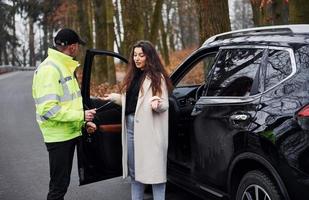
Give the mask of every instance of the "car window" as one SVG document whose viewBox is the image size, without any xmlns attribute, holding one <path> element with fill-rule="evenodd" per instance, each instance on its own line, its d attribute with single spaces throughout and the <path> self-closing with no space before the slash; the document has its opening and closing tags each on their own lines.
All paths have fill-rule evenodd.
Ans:
<svg viewBox="0 0 309 200">
<path fill-rule="evenodd" d="M 206 96 L 246 96 L 250 94 L 251 87 L 256 76 L 262 59 L 264 50 L 263 49 L 245 48 L 243 49 L 222 49 L 215 65 L 211 79 L 208 87 L 206 92 Z"/>
<path fill-rule="evenodd" d="M 265 84 L 265 90 L 266 90 L 278 83 L 292 73 L 291 58 L 290 60 L 289 52 L 284 50 L 269 50 L 269 52 L 267 60 L 267 64 L 265 80 L 264 86 Z"/>
<path fill-rule="evenodd" d="M 207 75 L 213 64 L 215 59 L 216 53 L 212 53 L 204 56 L 204 57 L 194 64 L 194 65 L 190 70 L 176 85 L 176 87 L 183 87 L 188 86 L 201 85 L 205 83 Z"/>
<path fill-rule="evenodd" d="M 102 97 L 104 94 L 114 92 L 119 92 L 120 84 L 120 83 L 123 79 L 125 75 L 126 69 L 126 63 L 125 63 L 119 59 L 111 56 L 103 55 L 95 55 L 93 58 L 90 80 L 91 87 L 90 88 L 90 96 L 97 97 Z M 103 76 L 103 74 L 109 74 L 107 73 L 114 74 L 114 79 L 107 79 L 107 76 Z M 112 75 L 109 76 L 112 77 Z M 115 69 L 114 71 L 112 70 Z"/>
</svg>

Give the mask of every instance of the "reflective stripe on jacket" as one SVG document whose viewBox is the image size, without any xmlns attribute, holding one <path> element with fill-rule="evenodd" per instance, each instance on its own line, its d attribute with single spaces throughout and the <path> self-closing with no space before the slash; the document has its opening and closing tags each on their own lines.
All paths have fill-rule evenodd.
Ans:
<svg viewBox="0 0 309 200">
<path fill-rule="evenodd" d="M 74 71 L 79 64 L 75 61 L 71 57 L 53 49 L 48 49 L 48 57 L 43 61 L 35 72 L 33 78 L 32 93 L 36 107 L 36 118 L 42 133 L 45 142 L 57 142 L 69 140 L 79 136 L 81 133 L 81 126 L 83 125 L 84 115 L 83 107 L 80 89 L 77 81 L 74 75 Z"/>
</svg>

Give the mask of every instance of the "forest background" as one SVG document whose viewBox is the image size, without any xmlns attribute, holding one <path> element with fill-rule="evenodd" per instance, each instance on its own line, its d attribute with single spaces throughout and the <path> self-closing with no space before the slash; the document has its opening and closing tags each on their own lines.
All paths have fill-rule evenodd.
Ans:
<svg viewBox="0 0 309 200">
<path fill-rule="evenodd" d="M 118 52 L 127 57 L 132 44 L 141 39 L 149 40 L 156 46 L 169 73 L 189 54 L 211 36 L 222 32 L 244 28 L 255 27 L 267 25 L 296 24 L 309 24 L 309 0 L 0 0 L 0 65 L 25 66 L 37 66 L 47 55 L 47 49 L 53 45 L 53 37 L 60 28 L 67 27 L 76 30 L 87 43 L 83 50 L 91 48 Z M 117 66 L 110 64 L 103 67 L 95 66 L 101 82 L 116 83 Z M 79 60 L 83 62 L 85 51 L 79 56 Z M 22 31 L 19 26 L 25 27 Z M 111 62 L 106 60 L 100 62 Z"/>
</svg>

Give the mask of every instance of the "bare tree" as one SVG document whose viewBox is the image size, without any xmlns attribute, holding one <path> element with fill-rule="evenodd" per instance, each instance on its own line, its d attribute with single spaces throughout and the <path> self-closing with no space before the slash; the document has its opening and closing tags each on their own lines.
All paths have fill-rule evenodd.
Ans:
<svg viewBox="0 0 309 200">
<path fill-rule="evenodd" d="M 169 65 L 170 64 L 169 57 L 169 51 L 167 41 L 167 35 L 164 24 L 163 19 L 161 16 L 159 19 L 160 25 L 161 41 L 162 46 L 161 51 L 162 55 L 163 53 L 163 57 L 165 64 L 165 65 Z"/>
<path fill-rule="evenodd" d="M 177 2 L 177 6 L 179 22 L 178 26 L 179 26 L 180 35 L 180 39 L 182 46 L 182 48 L 185 48 L 198 44 L 199 42 L 198 28 L 199 18 L 196 17 L 196 12 L 194 12 L 194 11 L 196 7 L 196 1 L 195 3 L 194 0 L 183 1 L 179 0 Z"/>
<path fill-rule="evenodd" d="M 41 2 L 37 0 L 29 0 L 29 1 L 22 2 L 24 1 L 19 1 L 19 5 L 21 9 L 21 11 L 24 11 L 28 20 L 28 30 L 29 30 L 28 34 L 29 40 L 28 38 L 29 57 L 29 65 L 31 66 L 35 66 L 36 62 L 35 52 L 34 41 L 34 22 L 35 24 L 38 20 L 38 18 L 41 13 Z"/>
<path fill-rule="evenodd" d="M 203 43 L 205 39 L 206 39 L 216 34 L 223 32 L 229 31 L 230 29 L 230 23 L 228 7 L 228 1 L 226 0 L 196 0 L 199 20 L 200 34 L 200 43 Z"/>
<path fill-rule="evenodd" d="M 157 0 L 155 6 L 154 13 L 153 11 L 153 16 L 151 22 L 150 40 L 153 44 L 156 44 L 157 42 L 159 30 L 160 20 L 162 17 L 161 13 L 163 2 L 163 0 Z"/>
<path fill-rule="evenodd" d="M 105 24 L 106 20 L 106 16 L 105 1 L 97 0 L 93 0 L 94 11 L 95 29 L 95 48 L 100 49 L 106 49 L 106 38 L 107 30 Z M 103 66 L 107 65 L 106 64 L 106 58 L 104 57 L 99 57 L 94 61 L 96 61 L 93 69 L 94 73 L 94 77 L 96 82 L 103 82 L 107 81 L 107 68 Z"/>
<path fill-rule="evenodd" d="M 307 0 L 290 0 L 289 3 L 289 22 L 293 24 L 305 23 L 309 23 L 309 5 Z"/>
<path fill-rule="evenodd" d="M 171 51 L 175 51 L 175 47 L 174 43 L 175 37 L 175 25 L 176 19 L 175 21 L 176 12 L 174 6 L 175 8 L 176 1 L 174 0 L 166 0 L 165 3 L 166 8 L 162 10 L 164 11 L 163 12 L 162 23 L 164 23 L 163 18 L 166 19 L 166 24 L 163 24 L 165 29 L 166 29 L 166 39 L 168 42 L 168 49 Z"/>
<path fill-rule="evenodd" d="M 122 11 L 123 27 L 124 33 L 123 31 L 124 38 L 122 48 L 122 53 L 126 56 L 128 56 L 130 47 L 133 44 L 137 41 L 144 38 L 144 26 L 143 19 L 140 14 L 145 12 L 144 11 L 141 7 L 144 3 L 144 1 L 140 0 L 121 0 Z"/>
<path fill-rule="evenodd" d="M 90 0 L 76 0 L 77 8 L 77 17 L 79 24 L 78 28 L 79 28 L 78 32 L 79 32 L 82 38 L 86 41 L 86 45 L 83 47 L 81 48 L 83 49 L 79 55 L 79 58 L 77 58 L 81 61 L 82 67 L 83 65 L 83 59 L 85 56 L 85 50 L 88 48 L 92 48 L 93 46 L 93 24 L 92 26 L 93 18 L 92 1 Z"/>
<path fill-rule="evenodd" d="M 14 67 L 18 62 L 17 51 L 17 46 L 19 45 L 17 41 L 16 33 L 16 29 L 15 16 L 17 13 L 18 8 L 17 6 L 17 2 L 16 0 L 12 0 L 13 5 L 12 7 L 11 14 L 10 14 L 12 18 L 12 38 L 10 42 L 12 46 L 11 51 L 12 59 L 11 57 L 11 62 Z"/>
<path fill-rule="evenodd" d="M 114 49 L 115 34 L 114 29 L 114 5 L 112 0 L 106 0 L 105 6 L 106 14 L 106 28 L 107 26 L 106 34 L 107 32 L 106 37 L 107 42 L 106 44 L 106 48 L 111 51 Z M 107 69 L 107 78 L 109 83 L 114 84 L 116 83 L 116 78 L 115 67 L 114 63 L 113 58 L 109 57 L 108 56 L 106 65 Z"/>
<path fill-rule="evenodd" d="M 287 24 L 288 22 L 288 5 L 286 0 L 270 0 L 272 1 L 264 0 L 251 0 L 252 7 L 253 13 L 253 20 L 255 25 L 257 26 L 266 25 L 270 25 Z"/>
<path fill-rule="evenodd" d="M 115 21 L 115 42 L 119 53 L 122 53 L 121 46 L 122 40 L 123 42 L 122 35 L 122 30 L 121 13 L 121 5 L 119 1 L 120 0 L 115 0 L 115 4 L 114 9 L 115 9 L 114 13 Z"/>
<path fill-rule="evenodd" d="M 231 21 L 232 29 L 235 30 L 240 29 L 253 27 L 254 26 L 253 19 L 253 13 L 251 4 L 249 0 L 236 0 L 238 1 L 234 1 L 234 2 L 231 6 L 233 10 L 234 14 L 234 15 Z"/>
</svg>

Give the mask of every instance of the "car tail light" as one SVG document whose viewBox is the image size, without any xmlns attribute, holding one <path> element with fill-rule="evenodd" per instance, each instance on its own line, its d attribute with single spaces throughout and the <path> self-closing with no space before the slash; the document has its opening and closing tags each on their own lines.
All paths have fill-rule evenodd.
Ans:
<svg viewBox="0 0 309 200">
<path fill-rule="evenodd" d="M 309 130 L 309 105 L 307 105 L 301 109 L 297 114 L 297 117 L 298 123 L 304 131 L 305 130 Z"/>
<path fill-rule="evenodd" d="M 306 106 L 298 112 L 298 117 L 309 117 L 309 105 Z"/>
</svg>

